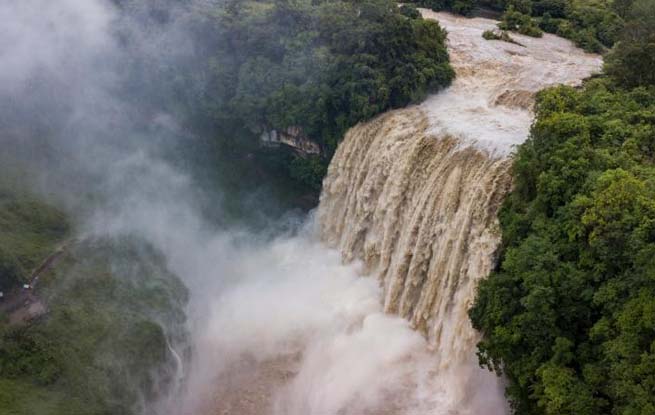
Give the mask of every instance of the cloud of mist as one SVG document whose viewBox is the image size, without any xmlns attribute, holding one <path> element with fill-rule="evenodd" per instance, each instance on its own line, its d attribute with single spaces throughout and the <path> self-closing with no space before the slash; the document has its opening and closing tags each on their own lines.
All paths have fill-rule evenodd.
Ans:
<svg viewBox="0 0 655 415">
<path fill-rule="evenodd" d="M 54 2 L 32 0 L 0 3 L 0 17 L 3 21 L 2 34 L 0 38 L 0 61 L 2 65 L 0 72 L 0 91 L 5 94 L 29 93 L 30 83 L 37 77 L 46 76 L 50 82 L 63 82 L 67 88 L 75 88 L 77 76 L 88 77 L 87 64 L 105 53 L 114 46 L 109 33 L 109 25 L 113 18 L 112 11 L 106 3 L 95 1 L 62 0 Z"/>
<path fill-rule="evenodd" d="M 382 414 L 400 410 L 404 414 L 445 414 L 454 409 L 480 410 L 448 392 L 457 376 L 435 376 L 426 343 L 404 320 L 382 313 L 378 283 L 372 278 L 362 278 L 358 264 L 343 265 L 337 252 L 324 248 L 314 234 L 310 217 L 303 229 L 271 239 L 267 232 L 255 233 L 221 227 L 206 220 L 199 207 L 205 189 L 197 189 L 191 174 L 165 156 L 165 149 L 185 138 L 174 116 L 155 105 L 161 73 L 149 74 L 153 66 L 137 64 L 140 58 L 162 70 L 193 58 L 193 45 L 187 32 L 189 3 L 124 1 L 119 3 L 100 0 L 22 0 L 0 2 L 0 111 L 0 144 L 9 150 L 4 156 L 20 158 L 37 177 L 40 189 L 56 194 L 72 211 L 80 213 L 79 228 L 82 237 L 116 237 L 139 235 L 165 255 L 168 268 L 184 281 L 191 293 L 188 315 L 192 359 L 184 361 L 185 384 L 179 395 L 161 402 L 153 411 L 160 414 L 196 414 L 222 410 L 229 414 L 277 415 Z M 487 413 L 498 413 L 497 389 L 481 395 L 489 406 Z"/>
</svg>

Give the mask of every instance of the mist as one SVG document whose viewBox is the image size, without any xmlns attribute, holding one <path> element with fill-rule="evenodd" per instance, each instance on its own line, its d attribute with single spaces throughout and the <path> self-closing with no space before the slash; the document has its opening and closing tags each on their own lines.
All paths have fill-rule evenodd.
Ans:
<svg viewBox="0 0 655 415">
<path fill-rule="evenodd" d="M 233 196 L 219 187 L 201 188 L 195 174 L 196 160 L 181 150 L 201 140 L 175 112 L 168 68 L 194 66 L 197 45 L 192 15 L 212 2 L 144 2 L 89 0 L 25 0 L 0 3 L 0 94 L 0 142 L 4 167 L 16 164 L 35 191 L 65 207 L 75 222 L 78 241 L 138 237 L 163 255 L 167 268 L 181 279 L 190 293 L 186 311 L 186 339 L 168 339 L 181 382 L 163 391 L 143 412 L 161 414 L 317 415 L 338 414 L 447 414 L 457 408 L 460 413 L 491 413 L 505 408 L 496 382 L 473 398 L 465 396 L 466 385 L 459 385 L 461 373 L 436 373 L 428 344 L 404 319 L 387 314 L 382 310 L 380 286 L 374 278 L 362 278 L 365 269 L 356 262 L 344 266 L 339 252 L 324 246 L 318 238 L 313 216 L 295 213 L 258 223 L 257 229 L 221 219 L 225 200 Z M 243 207 L 261 211 L 276 203 L 271 194 L 254 189 Z"/>
</svg>

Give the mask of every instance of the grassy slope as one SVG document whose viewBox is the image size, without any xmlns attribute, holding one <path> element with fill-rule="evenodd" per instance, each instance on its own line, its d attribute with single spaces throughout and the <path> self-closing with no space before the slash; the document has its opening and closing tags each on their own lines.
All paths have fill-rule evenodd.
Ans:
<svg viewBox="0 0 655 415">
<path fill-rule="evenodd" d="M 42 262 L 69 233 L 69 225 L 64 213 L 54 207 L 42 202 L 32 195 L 21 189 L 18 184 L 5 179 L 0 182 L 0 290 L 6 290 L 14 285 L 28 280 L 32 270 Z"/>
<path fill-rule="evenodd" d="M 68 394 L 63 391 L 56 391 L 51 389 L 38 386 L 29 381 L 23 380 L 16 380 L 0 379 L 0 411 L 5 415 L 44 414 L 67 414 L 71 415 L 84 414 L 88 413 L 84 403 L 76 399 L 72 399 Z"/>
<path fill-rule="evenodd" d="M 36 294 L 46 302 L 49 312 L 45 317 L 26 326 L 10 328 L 5 317 L 0 315 L 0 414 L 14 415 L 123 414 L 135 413 L 141 410 L 140 399 L 153 400 L 158 391 L 166 389 L 175 368 L 166 344 L 166 336 L 182 342 L 186 290 L 179 280 L 165 269 L 161 256 L 141 241 L 127 238 L 119 241 L 93 241 L 76 246 L 51 270 L 43 274 Z M 37 266 L 69 235 L 70 228 L 65 214 L 5 180 L 0 187 L 0 282 L 7 284 L 25 281 L 33 268 Z"/>
<path fill-rule="evenodd" d="M 86 243 L 73 249 L 44 279 L 37 293 L 48 303 L 49 311 L 46 317 L 28 326 L 12 327 L 0 324 L 0 413 L 21 415 L 48 414 L 122 414 L 139 413 L 143 408 L 140 399 L 154 400 L 158 391 L 166 391 L 175 368 L 166 344 L 166 336 L 179 340 L 183 338 L 183 306 L 186 300 L 186 291 L 177 278 L 163 269 L 156 253 L 131 239 L 117 242 L 103 241 Z"/>
</svg>

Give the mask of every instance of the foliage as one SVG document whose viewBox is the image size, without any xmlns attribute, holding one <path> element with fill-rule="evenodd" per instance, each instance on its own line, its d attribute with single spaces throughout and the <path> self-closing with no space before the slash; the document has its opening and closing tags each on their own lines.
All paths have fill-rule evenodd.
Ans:
<svg viewBox="0 0 655 415">
<path fill-rule="evenodd" d="M 487 40 L 499 40 L 515 44 L 520 46 L 524 46 L 512 38 L 506 31 L 501 31 L 487 30 L 483 32 L 482 37 Z"/>
<path fill-rule="evenodd" d="M 400 7 L 400 13 L 405 16 L 412 19 L 418 19 L 422 18 L 422 17 L 416 6 L 412 4 L 402 4 Z"/>
<path fill-rule="evenodd" d="M 142 413 L 145 406 L 170 386 L 176 367 L 167 345 L 167 337 L 173 342 L 183 340 L 184 307 L 187 293 L 181 282 L 162 267 L 163 260 L 158 254 L 138 240 L 126 239 L 116 242 L 104 241 L 86 242 L 68 255 L 58 269 L 43 278 L 38 295 L 47 303 L 49 311 L 46 317 L 27 326 L 0 325 L 0 412 L 25 415 L 35 413 L 64 414 L 74 413 L 95 414 L 123 414 Z M 43 412 L 37 412 L 26 402 L 35 400 L 30 396 L 21 395 L 25 390 L 42 397 Z"/>
<path fill-rule="evenodd" d="M 18 189 L 18 185 L 4 181 L 0 186 L 0 242 L 0 291 L 6 291 L 17 284 L 27 281 L 32 270 L 51 253 L 57 243 L 63 239 L 69 231 L 69 225 L 63 213 L 51 205 L 46 204 L 27 193 Z"/>
<path fill-rule="evenodd" d="M 63 391 L 53 390 L 39 386 L 29 381 L 13 380 L 7 380 L 0 377 L 0 408 L 3 414 L 10 415 L 39 415 L 43 414 L 54 415 L 58 414 L 75 415 L 83 415 L 91 413 L 89 410 L 90 405 L 74 397 L 69 396 Z"/>
<path fill-rule="evenodd" d="M 502 34 L 496 33 L 495 31 L 491 30 L 485 30 L 482 35 L 482 37 L 486 40 L 501 40 Z M 507 32 L 503 32 L 501 33 L 505 33 Z"/>
<path fill-rule="evenodd" d="M 632 11 L 626 12 L 629 20 L 621 37 L 619 46 L 610 53 L 606 60 L 606 72 L 622 85 L 628 87 L 655 85 L 655 3 L 651 0 L 638 0 L 634 3 Z"/>
<path fill-rule="evenodd" d="M 326 166 L 318 156 L 302 157 L 295 156 L 291 163 L 291 176 L 296 179 L 302 182 L 307 183 L 313 188 L 321 188 L 323 178 L 327 172 Z"/>
<path fill-rule="evenodd" d="M 448 63 L 444 32 L 436 22 L 420 19 L 414 8 L 400 8 L 390 0 L 341 1 L 229 0 L 221 9 L 212 8 L 200 17 L 198 37 L 221 39 L 206 49 L 206 87 L 202 99 L 206 113 L 220 132 L 217 139 L 225 142 L 234 151 L 251 152 L 262 132 L 298 127 L 321 146 L 325 157 L 320 162 L 325 166 L 346 130 L 355 124 L 389 109 L 408 105 L 449 84 L 454 74 Z M 298 179 L 308 178 L 307 184 L 316 189 L 321 178 L 295 173 Z M 289 165 L 289 172 L 297 169 Z"/>
<path fill-rule="evenodd" d="M 431 9 L 437 11 L 445 10 L 452 11 L 459 14 L 466 15 L 470 15 L 473 11 L 476 5 L 476 0 L 414 0 L 413 2 L 417 4 L 418 6 Z"/>
<path fill-rule="evenodd" d="M 655 198 L 655 88 L 620 89 L 606 77 L 588 81 L 583 90 L 563 86 L 540 92 L 537 105 L 537 118 L 528 141 L 519 148 L 514 165 L 515 189 L 507 199 L 500 215 L 503 232 L 503 248 L 499 269 L 480 285 L 478 297 L 470 313 L 474 326 L 485 335 L 478 348 L 481 363 L 506 375 L 509 382 L 507 393 L 517 414 L 645 414 L 655 406 L 655 342 Z"/>
<path fill-rule="evenodd" d="M 497 26 L 502 30 L 515 31 L 522 34 L 533 37 L 541 37 L 543 34 L 542 30 L 538 27 L 530 16 L 516 10 L 512 6 L 503 14 L 501 22 Z"/>
</svg>

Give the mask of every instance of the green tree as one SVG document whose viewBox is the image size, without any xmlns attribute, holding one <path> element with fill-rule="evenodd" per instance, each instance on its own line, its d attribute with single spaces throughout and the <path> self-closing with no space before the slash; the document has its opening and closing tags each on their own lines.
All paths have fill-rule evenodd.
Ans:
<svg viewBox="0 0 655 415">
<path fill-rule="evenodd" d="M 330 158 L 347 129 L 384 111 L 413 103 L 449 84 L 454 77 L 445 44 L 446 35 L 437 22 L 421 19 L 416 7 L 399 7 L 389 0 L 323 1 L 250 0 L 245 2 L 230 0 L 222 7 L 209 9 L 201 16 L 199 33 L 205 38 L 225 39 L 207 50 L 205 73 L 208 79 L 203 102 L 206 115 L 219 133 L 216 139 L 230 144 L 225 151 L 244 153 L 259 159 L 259 168 L 267 165 L 263 160 L 271 160 L 270 156 L 257 148 L 257 141 L 262 134 L 274 130 L 298 129 L 322 148 L 322 157 L 316 160 L 296 161 L 283 148 L 278 154 L 279 163 L 272 163 L 289 176 L 317 192 Z"/>
<path fill-rule="evenodd" d="M 655 211 L 655 159 L 653 155 L 653 139 L 655 131 L 655 89 L 638 88 L 631 90 L 621 89 L 607 77 L 586 82 L 584 89 L 558 87 L 539 92 L 536 108 L 537 116 L 530 137 L 518 150 L 514 164 L 515 188 L 506 200 L 500 216 L 503 233 L 503 245 L 499 268 L 479 286 L 478 298 L 469 313 L 474 326 L 484 334 L 479 346 L 480 363 L 506 376 L 509 382 L 507 393 L 516 414 L 648 414 L 655 406 L 654 358 L 655 344 Z"/>
<path fill-rule="evenodd" d="M 655 85 L 655 2 L 648 0 L 635 0 L 628 15 L 628 20 L 620 38 L 620 42 L 607 57 L 605 69 L 608 74 L 621 84 L 628 87 Z"/>
</svg>

